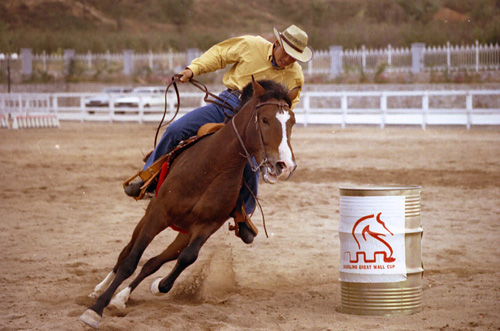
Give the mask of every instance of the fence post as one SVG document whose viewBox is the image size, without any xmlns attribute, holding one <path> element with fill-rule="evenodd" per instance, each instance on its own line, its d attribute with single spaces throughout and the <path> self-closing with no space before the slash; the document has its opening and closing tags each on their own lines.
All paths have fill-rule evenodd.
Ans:
<svg viewBox="0 0 500 331">
<path fill-rule="evenodd" d="M 115 95 L 114 97 L 111 93 L 110 95 L 110 98 L 108 106 L 109 108 L 109 112 L 108 114 L 109 118 L 109 122 L 113 122 L 114 115 L 115 99 Z"/>
<path fill-rule="evenodd" d="M 197 48 L 189 48 L 188 50 L 187 48 L 187 52 L 186 57 L 187 55 L 186 62 L 187 60 L 186 66 L 190 64 L 191 64 L 192 61 L 199 56 L 199 49 Z"/>
<path fill-rule="evenodd" d="M 473 103 L 471 91 L 468 91 L 466 97 L 466 104 L 467 120 L 466 127 L 468 131 L 471 127 L 472 121 Z"/>
<path fill-rule="evenodd" d="M 153 69 L 153 53 L 151 49 L 150 49 L 148 54 L 149 56 L 149 67 L 152 71 Z"/>
<path fill-rule="evenodd" d="M 347 96 L 344 92 L 341 97 L 341 104 L 342 116 L 342 120 L 341 127 L 345 129 L 346 123 L 347 109 L 348 105 L 347 100 Z"/>
<path fill-rule="evenodd" d="M 27 114 L 23 114 L 23 97 L 22 99 L 23 94 L 21 92 L 18 96 L 19 109 L 19 113 L 24 116 Z"/>
<path fill-rule="evenodd" d="M 57 116 L 59 112 L 58 101 L 57 95 L 53 95 L 51 96 L 52 98 L 52 105 L 54 112 L 56 115 Z"/>
<path fill-rule="evenodd" d="M 42 53 L 42 68 L 43 72 L 46 72 L 47 71 L 46 60 L 47 55 L 45 50 L 43 50 Z"/>
<path fill-rule="evenodd" d="M 92 65 L 92 54 L 90 50 L 88 50 L 87 55 L 87 62 L 88 70 L 91 71 Z"/>
<path fill-rule="evenodd" d="M 125 49 L 123 52 L 123 73 L 126 75 L 130 76 L 133 74 L 134 70 L 134 50 L 130 49 Z"/>
<path fill-rule="evenodd" d="M 476 61 L 476 72 L 480 71 L 479 70 L 479 44 L 477 39 L 475 42 L 475 51 L 476 59 L 475 57 Z"/>
<path fill-rule="evenodd" d="M 392 66 L 392 48 L 390 44 L 388 44 L 388 65 L 389 67 Z"/>
<path fill-rule="evenodd" d="M 21 53 L 22 69 L 21 74 L 27 76 L 31 76 L 33 67 L 32 62 L 32 57 L 33 59 L 32 53 L 32 49 L 30 48 L 21 48 Z"/>
<path fill-rule="evenodd" d="M 382 92 L 381 99 L 380 98 L 381 116 L 381 125 L 380 125 L 382 129 L 385 128 L 386 119 L 387 115 L 387 96 L 385 92 Z"/>
<path fill-rule="evenodd" d="M 425 91 L 422 97 L 422 123 L 421 127 L 425 130 L 426 128 L 428 113 L 429 107 L 428 109 L 429 102 L 429 98 L 428 93 L 429 92 Z"/>
<path fill-rule="evenodd" d="M 138 113 L 139 119 L 139 123 L 143 123 L 144 113 L 144 99 L 142 95 L 140 96 L 139 105 L 139 109 Z"/>
<path fill-rule="evenodd" d="M 362 63 L 363 73 L 366 69 L 366 49 L 365 45 L 362 45 L 361 49 L 362 53 Z"/>
<path fill-rule="evenodd" d="M 330 60 L 330 78 L 334 78 L 340 74 L 342 73 L 343 66 L 342 65 L 342 46 L 330 46 L 329 50 Z"/>
<path fill-rule="evenodd" d="M 418 73 L 422 71 L 424 67 L 424 56 L 425 44 L 423 43 L 413 43 L 411 44 L 412 64 L 412 73 Z"/>
<path fill-rule="evenodd" d="M 173 52 L 171 48 L 169 48 L 168 55 L 168 69 L 170 70 L 174 70 L 173 59 Z"/>
<path fill-rule="evenodd" d="M 65 73 L 68 75 L 71 62 L 73 59 L 75 55 L 75 50 L 73 49 L 64 49 L 63 57 L 65 64 Z"/>
<path fill-rule="evenodd" d="M 451 42 L 447 41 L 447 69 L 449 73 L 451 66 L 451 56 L 450 43 Z"/>
<path fill-rule="evenodd" d="M 306 94 L 304 100 L 304 127 L 307 127 L 309 121 L 310 103 L 310 95 Z"/>
<path fill-rule="evenodd" d="M 81 117 L 80 122 L 84 122 L 86 116 L 85 101 L 85 97 L 81 96 L 80 97 L 80 105 Z"/>
</svg>

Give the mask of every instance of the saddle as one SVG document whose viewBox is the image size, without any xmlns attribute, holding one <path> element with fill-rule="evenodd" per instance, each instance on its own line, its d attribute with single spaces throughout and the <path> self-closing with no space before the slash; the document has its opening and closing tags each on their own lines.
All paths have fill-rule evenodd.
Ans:
<svg viewBox="0 0 500 331">
<path fill-rule="evenodd" d="M 146 193 L 149 192 L 156 191 L 155 196 L 157 194 L 168 173 L 170 165 L 175 159 L 179 155 L 185 150 L 204 138 L 214 133 L 225 125 L 222 123 L 207 123 L 198 130 L 197 135 L 182 141 L 171 151 L 157 159 L 151 166 L 144 170 L 140 170 L 135 174 L 126 180 L 123 184 L 124 190 L 135 178 L 139 177 L 144 183 L 141 189 L 140 195 L 133 198 L 139 200 L 143 199 Z M 228 230 L 235 230 L 235 235 L 239 237 L 239 223 L 245 222 L 256 236 L 258 231 L 248 215 L 245 208 L 244 203 L 241 204 L 241 209 L 235 209 L 234 214 L 235 225 L 230 225 Z M 143 161 L 146 162 L 152 153 L 152 151 L 144 157 Z"/>
</svg>

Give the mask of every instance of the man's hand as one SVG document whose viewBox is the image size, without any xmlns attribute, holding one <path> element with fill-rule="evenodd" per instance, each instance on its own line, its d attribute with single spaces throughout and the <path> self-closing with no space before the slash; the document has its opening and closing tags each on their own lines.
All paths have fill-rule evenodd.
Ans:
<svg viewBox="0 0 500 331">
<path fill-rule="evenodd" d="M 188 68 L 187 68 L 185 69 L 179 73 L 179 75 L 183 76 L 178 79 L 183 83 L 188 82 L 193 76 L 193 72 Z"/>
</svg>

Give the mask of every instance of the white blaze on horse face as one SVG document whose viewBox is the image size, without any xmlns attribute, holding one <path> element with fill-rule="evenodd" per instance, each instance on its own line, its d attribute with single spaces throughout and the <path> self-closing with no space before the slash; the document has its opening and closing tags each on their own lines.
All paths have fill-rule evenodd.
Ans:
<svg viewBox="0 0 500 331">
<path fill-rule="evenodd" d="M 286 166 L 283 170 L 282 174 L 287 178 L 289 177 L 295 168 L 295 163 L 293 159 L 293 155 L 292 151 L 288 142 L 287 131 L 287 123 L 291 117 L 289 111 L 283 111 L 282 113 L 278 112 L 276 116 L 281 123 L 282 127 L 282 138 L 281 142 L 279 146 L 279 162 L 284 162 L 285 166 Z"/>
</svg>

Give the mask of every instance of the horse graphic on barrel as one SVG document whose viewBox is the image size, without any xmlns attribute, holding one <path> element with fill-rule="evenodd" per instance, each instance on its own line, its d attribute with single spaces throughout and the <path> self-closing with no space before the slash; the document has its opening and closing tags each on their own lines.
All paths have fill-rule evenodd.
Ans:
<svg viewBox="0 0 500 331">
<path fill-rule="evenodd" d="M 395 236 L 387 227 L 385 223 L 381 219 L 381 213 L 378 213 L 375 219 L 375 214 L 368 215 L 360 218 L 355 223 L 352 230 L 352 235 L 359 249 L 355 254 L 355 258 L 351 258 L 351 252 L 346 252 L 346 257 L 350 263 L 377 263 L 377 255 L 382 256 L 385 263 L 390 263 L 395 262 L 396 259 L 392 256 L 394 252 L 392 246 L 387 241 L 382 238 L 387 235 L 377 231 L 385 231 L 392 236 Z M 375 240 L 382 244 L 388 250 L 378 250 L 373 252 L 373 259 L 367 256 L 366 252 L 361 249 L 361 244 L 357 237 L 361 237 L 365 242 L 369 242 L 371 240 Z M 358 227 L 363 228 L 360 234 L 356 232 Z M 372 229 L 378 225 L 380 229 L 376 230 Z M 372 222 L 374 218 L 376 222 Z M 368 234 L 370 237 L 366 238 Z"/>
</svg>

